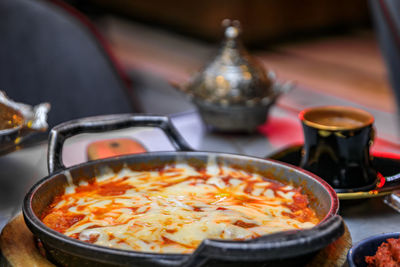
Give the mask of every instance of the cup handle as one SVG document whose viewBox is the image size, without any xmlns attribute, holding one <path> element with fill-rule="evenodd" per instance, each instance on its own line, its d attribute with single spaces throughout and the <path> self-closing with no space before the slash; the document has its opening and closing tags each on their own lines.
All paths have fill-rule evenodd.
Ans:
<svg viewBox="0 0 400 267">
<path fill-rule="evenodd" d="M 373 147 L 372 146 L 374 143 L 376 135 L 376 128 L 373 126 L 371 129 L 370 137 L 369 146 L 369 147 Z"/>
</svg>

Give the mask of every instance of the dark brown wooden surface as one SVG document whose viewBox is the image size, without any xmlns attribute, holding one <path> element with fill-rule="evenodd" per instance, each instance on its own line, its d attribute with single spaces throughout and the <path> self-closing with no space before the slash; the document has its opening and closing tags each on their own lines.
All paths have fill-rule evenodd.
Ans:
<svg viewBox="0 0 400 267">
<path fill-rule="evenodd" d="M 184 0 L 171 0 L 167 1 L 161 0 L 133 1 L 127 0 L 89 0 L 91 5 L 100 7 L 108 11 L 112 10 L 118 14 L 123 14 L 131 18 L 138 19 L 156 25 L 167 26 L 191 36 L 195 36 L 211 40 L 218 40 L 221 33 L 220 23 L 225 18 L 238 19 L 246 29 L 243 35 L 244 40 L 250 43 L 265 40 L 269 40 L 279 37 L 288 37 L 292 35 L 307 34 L 322 32 L 326 29 L 344 29 L 348 27 L 358 27 L 367 23 L 369 15 L 367 1 L 363 0 L 338 0 L 334 1 L 328 0 L 305 0 L 301 1 L 291 0 L 217 0 L 190 1 Z"/>
<path fill-rule="evenodd" d="M 319 92 L 349 100 L 367 107 L 374 108 L 394 114 L 396 108 L 393 94 L 388 83 L 385 67 L 375 37 L 371 31 L 360 31 L 352 34 L 315 38 L 311 40 L 271 46 L 265 43 L 266 49 L 261 49 L 250 51 L 254 56 L 261 60 L 266 67 L 275 71 L 282 80 L 294 80 L 297 84 Z M 113 51 L 126 68 L 145 71 L 162 77 L 169 81 L 181 82 L 186 80 L 210 59 L 218 47 L 218 43 L 210 44 L 183 37 L 179 35 L 118 19 L 109 18 L 104 20 L 99 24 L 107 39 L 111 42 Z"/>
</svg>

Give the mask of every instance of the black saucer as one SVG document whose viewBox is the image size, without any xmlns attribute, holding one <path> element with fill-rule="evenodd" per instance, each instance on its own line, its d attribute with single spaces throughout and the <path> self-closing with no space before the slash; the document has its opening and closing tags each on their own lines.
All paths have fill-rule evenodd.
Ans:
<svg viewBox="0 0 400 267">
<path fill-rule="evenodd" d="M 376 197 L 386 195 L 390 193 L 395 190 L 400 189 L 400 182 L 395 183 L 386 183 L 381 187 L 377 186 L 371 190 L 365 191 L 357 191 L 356 193 L 354 189 L 348 189 L 348 191 L 339 193 L 338 194 L 339 199 L 356 199 Z M 372 162 L 372 166 L 381 174 L 385 177 L 394 175 L 400 172 L 400 154 L 398 159 L 393 158 L 378 156 L 374 156 Z M 280 161 L 291 164 L 295 166 L 299 166 L 300 165 L 302 145 L 294 145 L 288 147 L 269 156 L 268 158 Z"/>
</svg>

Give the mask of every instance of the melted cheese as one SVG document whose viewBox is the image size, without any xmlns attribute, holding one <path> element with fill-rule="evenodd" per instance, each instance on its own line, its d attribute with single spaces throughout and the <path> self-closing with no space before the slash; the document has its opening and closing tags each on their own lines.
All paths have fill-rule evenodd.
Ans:
<svg viewBox="0 0 400 267">
<path fill-rule="evenodd" d="M 312 227 L 319 222 L 315 212 L 308 207 L 307 197 L 294 187 L 269 180 L 264 177 L 228 167 L 209 164 L 206 170 L 196 170 L 185 164 L 167 166 L 161 171 L 133 171 L 125 167 L 118 174 L 109 174 L 98 177 L 89 182 L 82 182 L 77 186 L 70 183 L 65 190 L 65 194 L 56 198 L 42 219 L 47 226 L 70 237 L 103 246 L 149 252 L 172 253 L 191 253 L 205 238 L 218 239 L 244 240 L 280 231 Z"/>
</svg>

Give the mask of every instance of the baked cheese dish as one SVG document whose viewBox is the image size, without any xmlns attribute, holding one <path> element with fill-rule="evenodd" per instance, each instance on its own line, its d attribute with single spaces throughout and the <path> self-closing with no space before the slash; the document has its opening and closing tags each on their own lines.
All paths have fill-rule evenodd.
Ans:
<svg viewBox="0 0 400 267">
<path fill-rule="evenodd" d="M 47 226 L 69 237 L 102 246 L 146 252 L 167 253 L 191 253 L 205 239 L 245 240 L 280 231 L 313 227 L 320 221 L 315 212 L 311 209 L 306 195 L 301 193 L 301 189 L 272 180 L 257 174 L 211 163 L 201 171 L 186 164 L 166 165 L 162 170 L 146 171 L 133 171 L 125 167 L 120 172 L 100 176 L 76 185 L 71 183 L 67 186 L 63 195 L 58 196 L 43 215 L 42 220 Z"/>
</svg>

